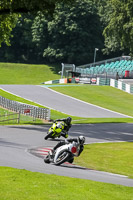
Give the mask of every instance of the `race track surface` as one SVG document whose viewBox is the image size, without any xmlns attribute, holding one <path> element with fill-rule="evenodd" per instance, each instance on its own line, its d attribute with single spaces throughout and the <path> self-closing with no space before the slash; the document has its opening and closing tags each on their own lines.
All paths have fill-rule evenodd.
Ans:
<svg viewBox="0 0 133 200">
<path fill-rule="evenodd" d="M 44 137 L 50 126 L 42 125 L 44 126 L 0 126 L 0 166 L 7 166 L 16 168 L 29 170 L 34 172 L 38 172 L 50 174 L 55 174 L 59 175 L 92 180 L 97 181 L 108 183 L 118 184 L 133 187 L 133 179 L 120 175 L 97 171 L 90 169 L 83 168 L 79 166 L 64 164 L 66 165 L 56 166 L 49 164 L 49 165 L 44 163 L 42 158 L 44 158 L 43 153 L 37 150 L 40 149 L 52 148 L 59 140 L 50 140 L 44 141 Z M 50 89 L 43 87 L 39 86 L 27 85 L 0 85 L 0 88 L 12 93 L 40 104 L 53 109 L 75 116 L 96 118 L 101 117 L 117 118 L 124 117 L 129 117 L 118 113 L 117 113 L 83 102 L 77 100 L 72 98 L 55 92 Z M 77 125 L 73 125 L 70 132 L 70 137 L 76 137 L 83 134 L 86 138 L 86 143 L 105 142 L 133 141 L 133 124 L 118 124 L 99 124 Z"/>
<path fill-rule="evenodd" d="M 83 168 L 79 166 L 65 164 L 60 166 L 55 166 L 51 164 L 46 164 L 42 161 L 45 156 L 39 156 L 37 150 L 41 148 L 52 148 L 56 143 L 60 141 L 59 139 L 55 140 L 50 140 L 44 141 L 44 137 L 50 126 L 43 125 L 41 126 L 0 126 L 0 166 L 7 166 L 16 168 L 29 170 L 35 172 L 39 172 L 49 174 L 55 174 L 59 175 L 85 179 L 91 180 L 108 183 L 118 184 L 126 186 L 130 186 L 133 187 L 133 179 L 129 179 L 129 178 L 123 175 L 111 174 L 112 173 L 101 172 L 90 169 Z M 71 129 L 70 137 L 76 137 L 82 134 L 86 137 L 86 143 L 101 142 L 112 142 L 129 141 L 133 141 L 133 134 L 132 132 L 133 128 L 133 124 L 121 124 L 121 126 L 118 124 L 95 124 L 91 125 L 73 125 Z M 33 153 L 33 149 L 35 152 L 37 153 Z"/>
<path fill-rule="evenodd" d="M 60 93 L 58 93 L 48 88 L 43 86 L 29 85 L 0 85 L 0 88 L 5 90 L 9 92 L 19 96 L 35 102 L 42 105 L 67 114 L 69 115 L 81 117 L 94 118 L 121 118 L 130 117 L 119 113 L 108 110 L 98 106 L 87 103 L 65 95 L 63 95 Z"/>
</svg>

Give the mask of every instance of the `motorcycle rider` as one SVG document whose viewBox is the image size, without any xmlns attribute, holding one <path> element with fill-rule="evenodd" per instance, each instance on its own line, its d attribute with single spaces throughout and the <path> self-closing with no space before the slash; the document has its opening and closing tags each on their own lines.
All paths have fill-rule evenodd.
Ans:
<svg viewBox="0 0 133 200">
<path fill-rule="evenodd" d="M 68 137 L 68 132 L 72 125 L 71 123 L 72 119 L 71 117 L 68 117 L 66 118 L 54 120 L 54 123 L 58 121 L 63 121 L 64 123 L 64 128 L 61 133 L 62 136 L 66 138 Z"/>
<path fill-rule="evenodd" d="M 85 138 L 85 137 L 81 135 L 82 136 L 77 137 L 79 138 L 74 138 L 66 139 L 65 141 L 61 141 L 58 143 L 57 144 L 51 151 L 50 154 L 51 154 L 51 158 L 54 157 L 54 153 L 57 148 L 63 145 L 70 143 L 74 142 L 72 141 L 79 143 L 80 145 L 80 149 L 78 155 L 79 157 L 84 148 Z M 71 163 L 73 163 L 74 159 L 75 158 L 71 158 L 68 162 Z"/>
</svg>

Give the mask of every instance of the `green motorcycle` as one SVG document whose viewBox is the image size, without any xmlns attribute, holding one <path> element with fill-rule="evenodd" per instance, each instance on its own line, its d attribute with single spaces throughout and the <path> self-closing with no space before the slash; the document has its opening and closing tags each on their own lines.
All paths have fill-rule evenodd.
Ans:
<svg viewBox="0 0 133 200">
<path fill-rule="evenodd" d="M 61 122 L 57 121 L 59 122 L 54 122 L 53 125 L 52 125 L 47 133 L 47 135 L 43 138 L 46 140 L 49 138 L 54 138 L 52 139 L 57 138 L 58 138 L 62 136 L 61 133 L 62 131 L 63 133 L 65 125 L 64 122 Z M 68 137 L 67 134 L 66 137 Z"/>
</svg>

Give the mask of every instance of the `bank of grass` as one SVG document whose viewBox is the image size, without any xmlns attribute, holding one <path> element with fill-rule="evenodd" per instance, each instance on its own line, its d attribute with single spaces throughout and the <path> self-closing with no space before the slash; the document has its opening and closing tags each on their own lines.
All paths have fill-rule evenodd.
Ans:
<svg viewBox="0 0 133 200">
<path fill-rule="evenodd" d="M 35 85 L 36 84 L 40 84 L 46 81 L 51 80 L 59 79 L 60 77 L 60 75 L 56 72 L 61 70 L 61 64 L 60 66 L 54 65 L 41 65 L 29 64 L 11 63 L 0 63 L 0 84 L 31 84 Z"/>
<path fill-rule="evenodd" d="M 125 200 L 132 200 L 133 195 L 133 191 L 132 187 L 129 187 L 112 184 L 103 183 L 86 180 L 75 178 L 63 177 L 55 175 L 51 175 L 39 173 L 5 167 L 0 167 L 0 199 L 5 200 L 13 200 L 17 199 L 22 200 L 45 200 L 43 199 L 50 200 L 72 200 L 76 199 L 81 200 L 85 199 L 88 200 Z"/>
<path fill-rule="evenodd" d="M 127 177 L 133 178 L 133 142 L 119 142 L 117 143 L 97 143 L 93 144 L 85 145 L 85 148 L 80 157 L 76 158 L 75 157 L 75 161 L 78 165 L 86 167 L 92 169 L 114 173 L 129 176 Z"/>
</svg>

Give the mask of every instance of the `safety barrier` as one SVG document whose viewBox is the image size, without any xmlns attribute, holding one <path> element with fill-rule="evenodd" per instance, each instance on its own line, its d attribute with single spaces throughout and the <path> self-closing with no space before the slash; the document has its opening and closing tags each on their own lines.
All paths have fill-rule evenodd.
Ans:
<svg viewBox="0 0 133 200">
<path fill-rule="evenodd" d="M 110 79 L 108 78 L 99 78 L 98 76 L 97 81 L 97 85 L 110 85 Z"/>
<path fill-rule="evenodd" d="M 126 92 L 129 93 L 133 94 L 133 85 L 125 83 L 119 80 L 118 81 L 113 79 L 110 79 L 110 86 L 117 88 Z"/>
<path fill-rule="evenodd" d="M 8 113 L 4 114 L 1 115 L 0 113 L 0 122 L 6 122 L 13 121 L 14 123 L 14 121 L 18 123 L 19 123 L 20 119 L 20 112 L 16 113 L 9 113 L 7 114 Z"/>
<path fill-rule="evenodd" d="M 18 102 L 7 99 L 4 97 L 0 96 L 0 106 L 2 106 L 2 107 L 15 112 L 20 112 L 21 114 L 28 115 L 35 118 L 39 118 L 47 120 L 50 120 L 50 109 L 46 108 L 41 108 L 39 107 L 26 104 L 25 104 Z"/>
</svg>

